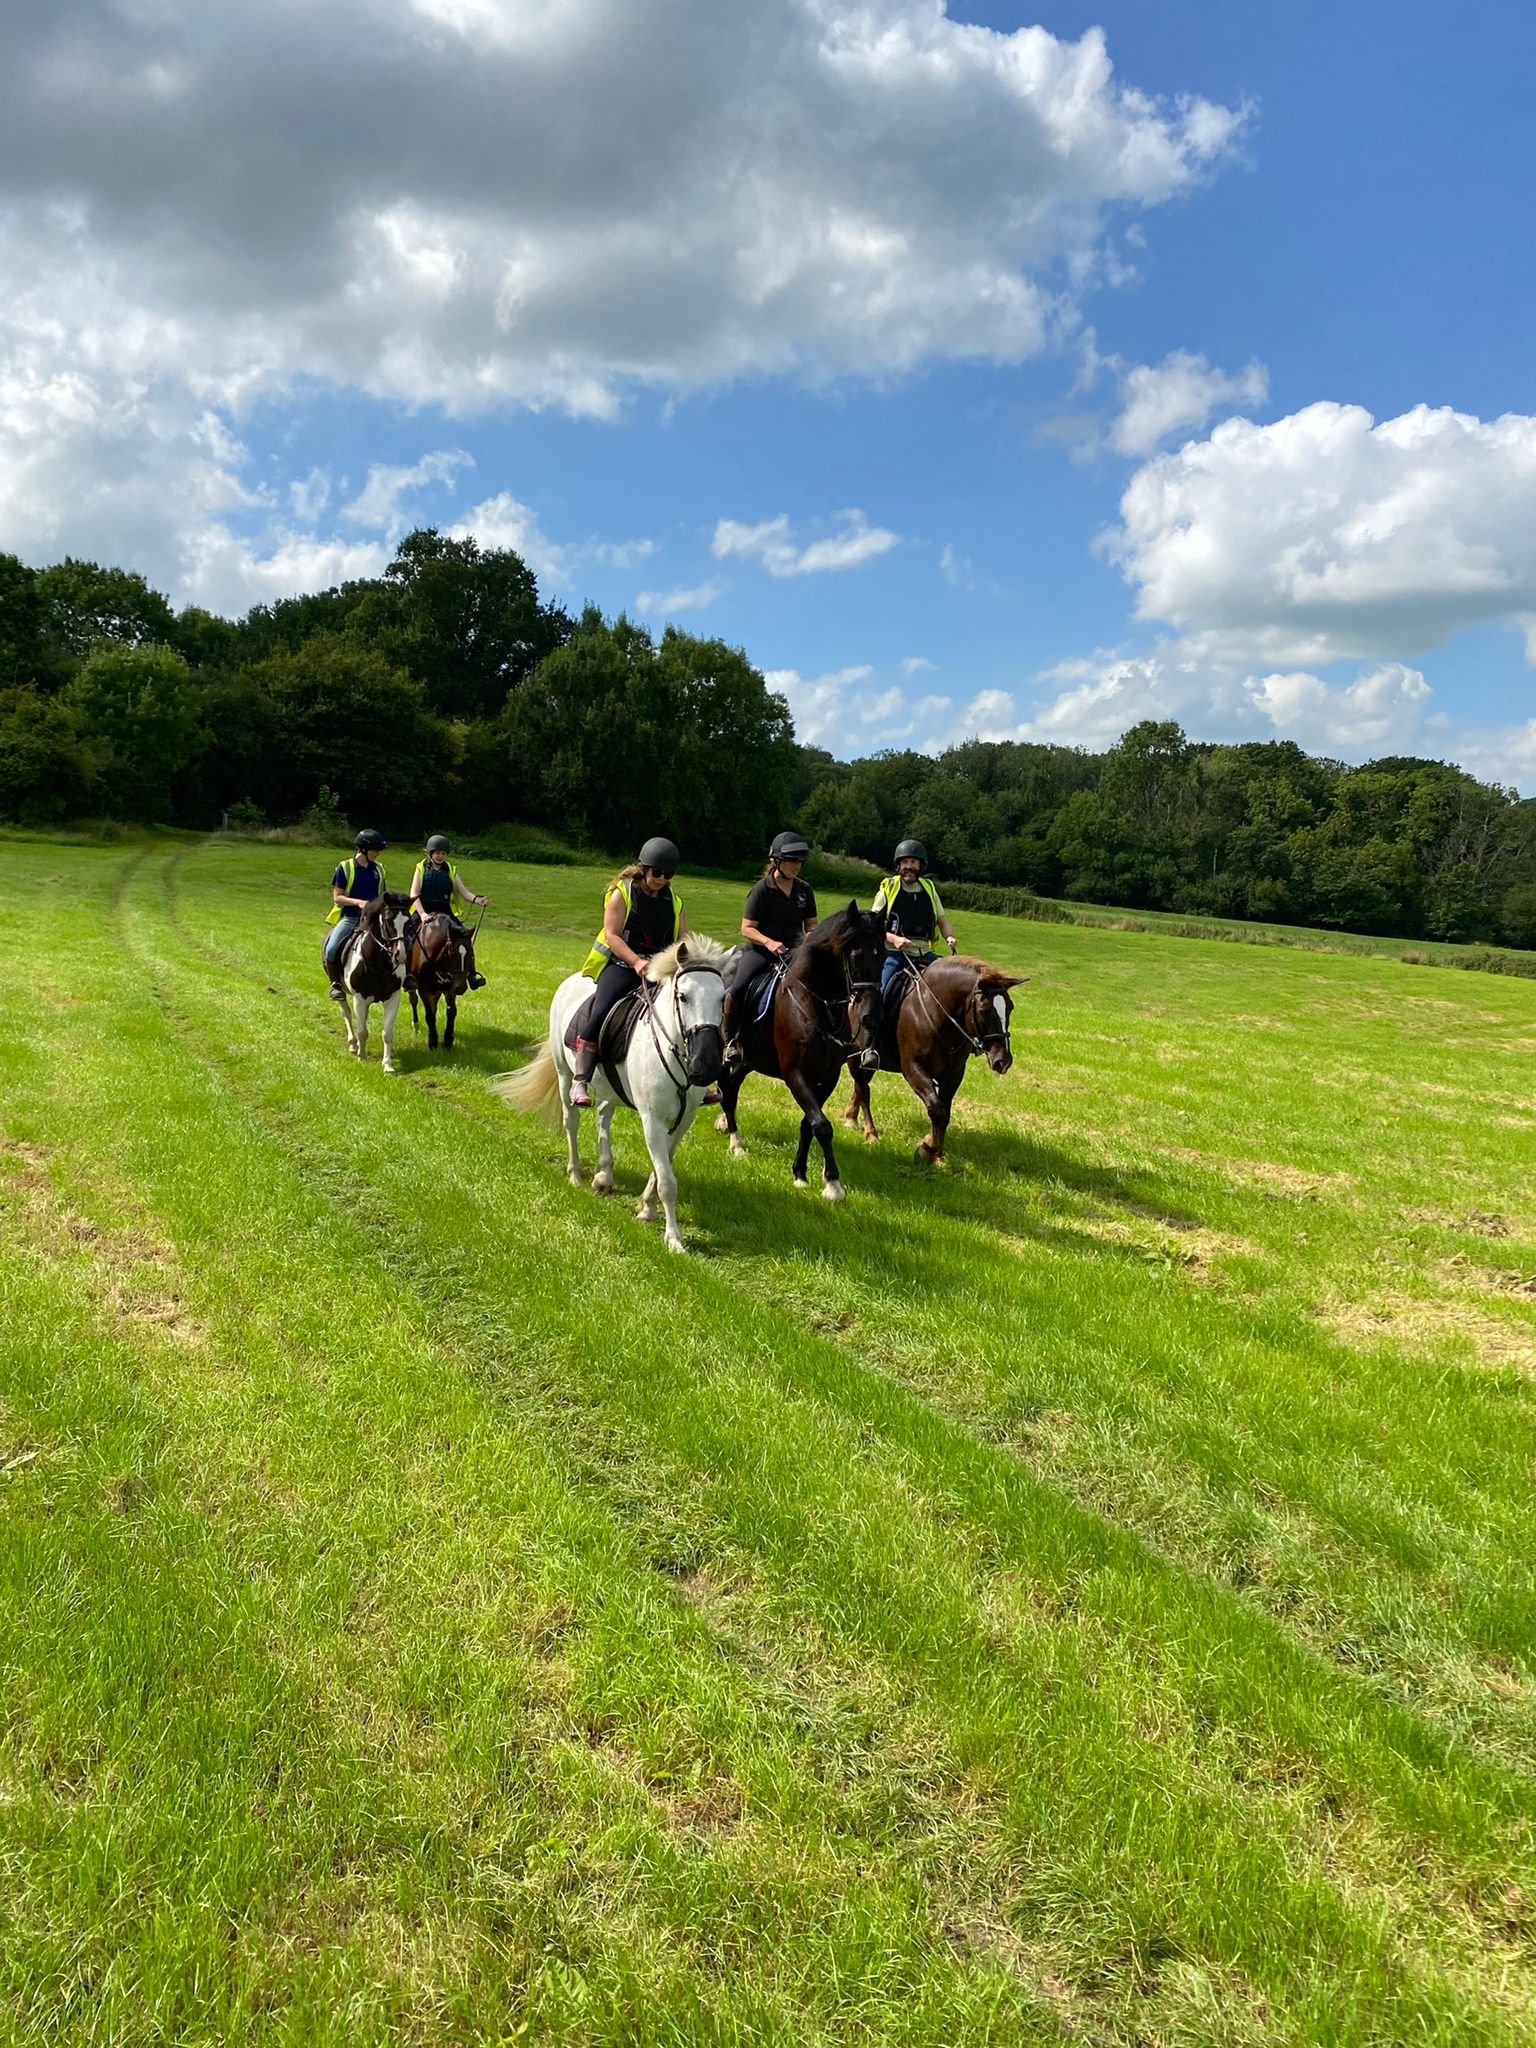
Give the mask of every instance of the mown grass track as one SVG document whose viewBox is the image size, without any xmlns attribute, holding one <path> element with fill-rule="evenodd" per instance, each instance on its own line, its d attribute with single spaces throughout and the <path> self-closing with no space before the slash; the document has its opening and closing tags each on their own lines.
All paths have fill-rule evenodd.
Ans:
<svg viewBox="0 0 1536 2048">
<path fill-rule="evenodd" d="M 761 1083 L 744 1097 L 747 1163 L 700 1130 L 681 1154 L 686 1264 L 613 1204 L 563 1186 L 559 1142 L 488 1099 L 487 1075 L 516 1061 L 593 924 L 599 876 L 490 870 L 516 928 L 485 935 L 490 989 L 465 1007 L 462 1047 L 392 1082 L 347 1060 L 314 964 L 325 859 L 291 850 L 157 842 L 126 849 L 29 848 L 36 886 L 12 919 L 23 952 L 67 929 L 71 947 L 35 1008 L 8 1000 L 0 1030 L 4 1748 L 0 1750 L 0 2008 L 16 2041 L 562 2039 L 567 2041 L 1497 2041 L 1527 2038 L 1536 2013 L 1531 1494 L 1536 1246 L 1536 990 L 1367 961 L 965 918 L 966 944 L 1025 971 L 1013 1077 L 968 1079 L 945 1177 L 913 1166 L 917 1105 L 883 1081 L 884 1147 L 841 1146 L 853 1200 L 839 1213 L 788 1186 L 793 1116 Z M 694 922 L 729 933 L 738 892 L 694 884 Z M 620 1129 L 625 1192 L 642 1178 L 637 1133 Z"/>
</svg>

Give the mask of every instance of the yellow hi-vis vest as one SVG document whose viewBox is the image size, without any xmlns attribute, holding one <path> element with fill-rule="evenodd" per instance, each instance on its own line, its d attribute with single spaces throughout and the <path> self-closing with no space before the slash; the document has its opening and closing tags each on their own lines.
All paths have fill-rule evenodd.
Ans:
<svg viewBox="0 0 1536 2048">
<path fill-rule="evenodd" d="M 617 957 L 606 944 L 605 927 L 600 927 L 592 948 L 581 970 L 582 974 L 595 981 L 609 960 Z M 633 896 L 630 881 L 620 878 L 607 893 L 609 897 L 616 891 L 621 895 L 625 908 L 626 922 L 633 906 Z M 683 898 L 673 891 L 674 924 L 668 943 L 676 939 L 683 917 Z M 605 909 L 608 897 L 604 897 Z"/>
<path fill-rule="evenodd" d="M 355 857 L 350 857 L 343 865 L 344 880 L 343 888 L 349 894 L 354 889 L 357 863 Z M 334 903 L 325 921 L 327 925 L 333 926 L 340 921 L 343 913 L 342 906 Z M 387 885 L 382 865 L 375 863 L 379 879 L 379 894 L 384 894 Z"/>
<path fill-rule="evenodd" d="M 884 906 L 885 916 L 889 918 L 903 885 L 898 875 L 884 878 L 879 885 L 877 896 Z M 940 921 L 944 915 L 936 887 L 925 873 L 918 876 L 919 885 L 926 893 L 932 905 L 935 919 L 933 938 L 936 943 L 942 939 Z"/>
<path fill-rule="evenodd" d="M 418 864 L 413 872 L 411 893 L 414 900 L 419 899 L 420 887 L 430 866 L 430 856 L 426 855 Z M 445 865 L 445 870 L 450 879 L 451 890 L 450 903 L 458 898 L 456 886 L 459 872 L 457 865 L 450 860 Z"/>
</svg>

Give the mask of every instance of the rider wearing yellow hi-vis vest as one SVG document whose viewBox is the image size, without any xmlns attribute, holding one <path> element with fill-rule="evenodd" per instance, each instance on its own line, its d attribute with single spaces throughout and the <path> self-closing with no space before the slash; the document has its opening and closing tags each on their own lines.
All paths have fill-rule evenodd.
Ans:
<svg viewBox="0 0 1536 2048">
<path fill-rule="evenodd" d="M 622 870 L 606 891 L 603 926 L 581 971 L 597 982 L 596 992 L 588 1003 L 581 1034 L 577 1039 L 569 1101 L 574 1108 L 590 1107 L 589 1084 L 595 1069 L 602 1022 L 618 1001 L 637 987 L 653 956 L 688 933 L 682 898 L 670 886 L 680 861 L 679 850 L 671 840 L 654 836 L 641 847 L 638 861 Z"/>
<path fill-rule="evenodd" d="M 387 847 L 388 841 L 377 831 L 365 828 L 355 836 L 355 854 L 337 865 L 332 882 L 333 904 L 326 921 L 333 928 L 324 945 L 324 960 L 330 979 L 331 999 L 342 1001 L 341 975 L 343 955 L 366 905 L 385 891 L 385 875 L 377 856 Z"/>
<path fill-rule="evenodd" d="M 451 842 L 444 834 L 434 834 L 427 840 L 424 855 L 413 874 L 410 892 L 412 900 L 412 920 L 408 928 L 408 936 L 414 941 L 421 920 L 434 915 L 448 915 L 456 936 L 465 942 L 468 985 L 477 989 L 485 985 L 485 978 L 479 973 L 474 957 L 472 936 L 457 916 L 454 906 L 456 896 L 475 906 L 488 906 L 489 899 L 470 890 L 452 860 Z"/>
<path fill-rule="evenodd" d="M 952 955 L 958 950 L 958 942 L 934 884 L 927 874 L 928 854 L 922 842 L 912 838 L 902 840 L 895 849 L 896 874 L 887 877 L 880 883 L 870 909 L 885 917 L 887 956 L 882 969 L 882 994 L 886 993 L 907 962 L 920 970 L 934 958 L 934 937 L 941 932 Z"/>
</svg>

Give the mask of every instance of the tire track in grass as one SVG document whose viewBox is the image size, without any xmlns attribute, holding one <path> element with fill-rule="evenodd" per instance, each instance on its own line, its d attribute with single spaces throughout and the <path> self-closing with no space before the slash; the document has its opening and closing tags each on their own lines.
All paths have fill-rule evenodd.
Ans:
<svg viewBox="0 0 1536 2048">
<path fill-rule="evenodd" d="M 764 1417 L 762 1420 L 762 1427 L 764 1427 L 764 1433 L 767 1436 L 772 1436 L 772 1431 L 768 1425 L 768 1417 Z M 1411 1746 L 1418 1751 L 1422 1751 L 1425 1746 L 1423 1739 L 1419 1739 L 1419 1741 L 1415 1741 L 1415 1743 L 1411 1743 Z M 1401 1731 L 1398 1729 L 1394 1730 L 1395 1735 L 1401 1735 Z M 919 1421 L 914 1417 L 909 1417 L 909 1421 Z M 1444 1759 L 1435 1759 L 1432 1757 L 1431 1761 L 1444 1761 Z M 868 1396 L 868 1389 L 862 1389 L 862 1393 L 866 1393 Z M 741 1457 L 741 1452 L 737 1451 L 737 1458 Z M 1430 1749 L 1434 1749 L 1434 1745 L 1427 1745 Z M 932 1422 L 932 1417 L 928 1417 L 928 1421 Z M 762 1548 L 762 1544 L 758 1543 L 758 1548 Z M 1323 1690 L 1327 1691 L 1327 1686 L 1323 1686 Z M 752 1432 L 748 1432 L 748 1436 L 752 1436 Z M 1421 1788 L 1419 1788 L 1419 1796 L 1421 1796 Z M 909 1650 L 909 1645 L 903 1645 L 903 1647 L 907 1647 Z M 975 1451 L 975 1446 L 970 1447 Z M 717 1446 L 717 1448 L 723 1448 L 723 1446 Z M 739 1436 L 739 1432 L 737 1432 L 737 1436 Z"/>
</svg>

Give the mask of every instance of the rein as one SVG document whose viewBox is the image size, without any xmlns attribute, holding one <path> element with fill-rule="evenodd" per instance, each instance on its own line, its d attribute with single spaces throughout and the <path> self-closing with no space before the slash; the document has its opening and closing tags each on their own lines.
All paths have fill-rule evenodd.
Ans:
<svg viewBox="0 0 1536 2048">
<path fill-rule="evenodd" d="M 1007 1041 L 1007 1032 L 1001 1029 L 979 1036 L 971 1035 L 954 1015 L 939 1004 L 926 987 L 924 973 L 903 958 L 903 970 L 916 985 L 918 995 L 931 1014 L 936 1012 L 942 1021 L 952 1027 L 965 1042 L 971 1055 L 982 1055 L 989 1044 L 1003 1043 Z M 971 1001 L 980 985 L 979 981 L 966 1001 Z"/>
<path fill-rule="evenodd" d="M 833 1028 L 830 1019 L 830 1010 L 841 1003 L 850 1021 L 854 997 L 859 993 L 879 991 L 879 980 L 854 980 L 846 960 L 839 958 L 844 974 L 845 994 L 843 998 L 813 993 L 813 1000 L 820 1007 L 826 1038 L 844 1054 L 860 1051 L 856 1038 L 843 1035 Z M 788 991 L 801 1006 L 802 1017 L 808 1014 L 803 1001 L 803 992 L 794 985 L 785 983 Z M 775 963 L 774 973 L 782 980 L 792 956 L 785 955 Z M 812 1029 L 816 1021 L 811 1018 Z"/>
<path fill-rule="evenodd" d="M 638 978 L 638 990 L 654 1048 L 663 1071 L 679 1091 L 680 1099 L 677 1113 L 668 1129 L 668 1136 L 675 1134 L 686 1112 L 692 1084 L 688 1080 L 686 1062 L 680 1059 L 678 1070 L 674 1071 L 668 1042 L 663 1039 L 656 1020 L 656 1006 L 659 999 L 651 990 L 648 976 Z M 670 978 L 677 1024 L 686 1055 L 688 1032 L 682 1021 L 679 992 L 676 985 L 684 975 L 693 972 L 706 972 L 721 976 L 721 968 L 713 962 L 689 962 L 678 967 Z"/>
</svg>

